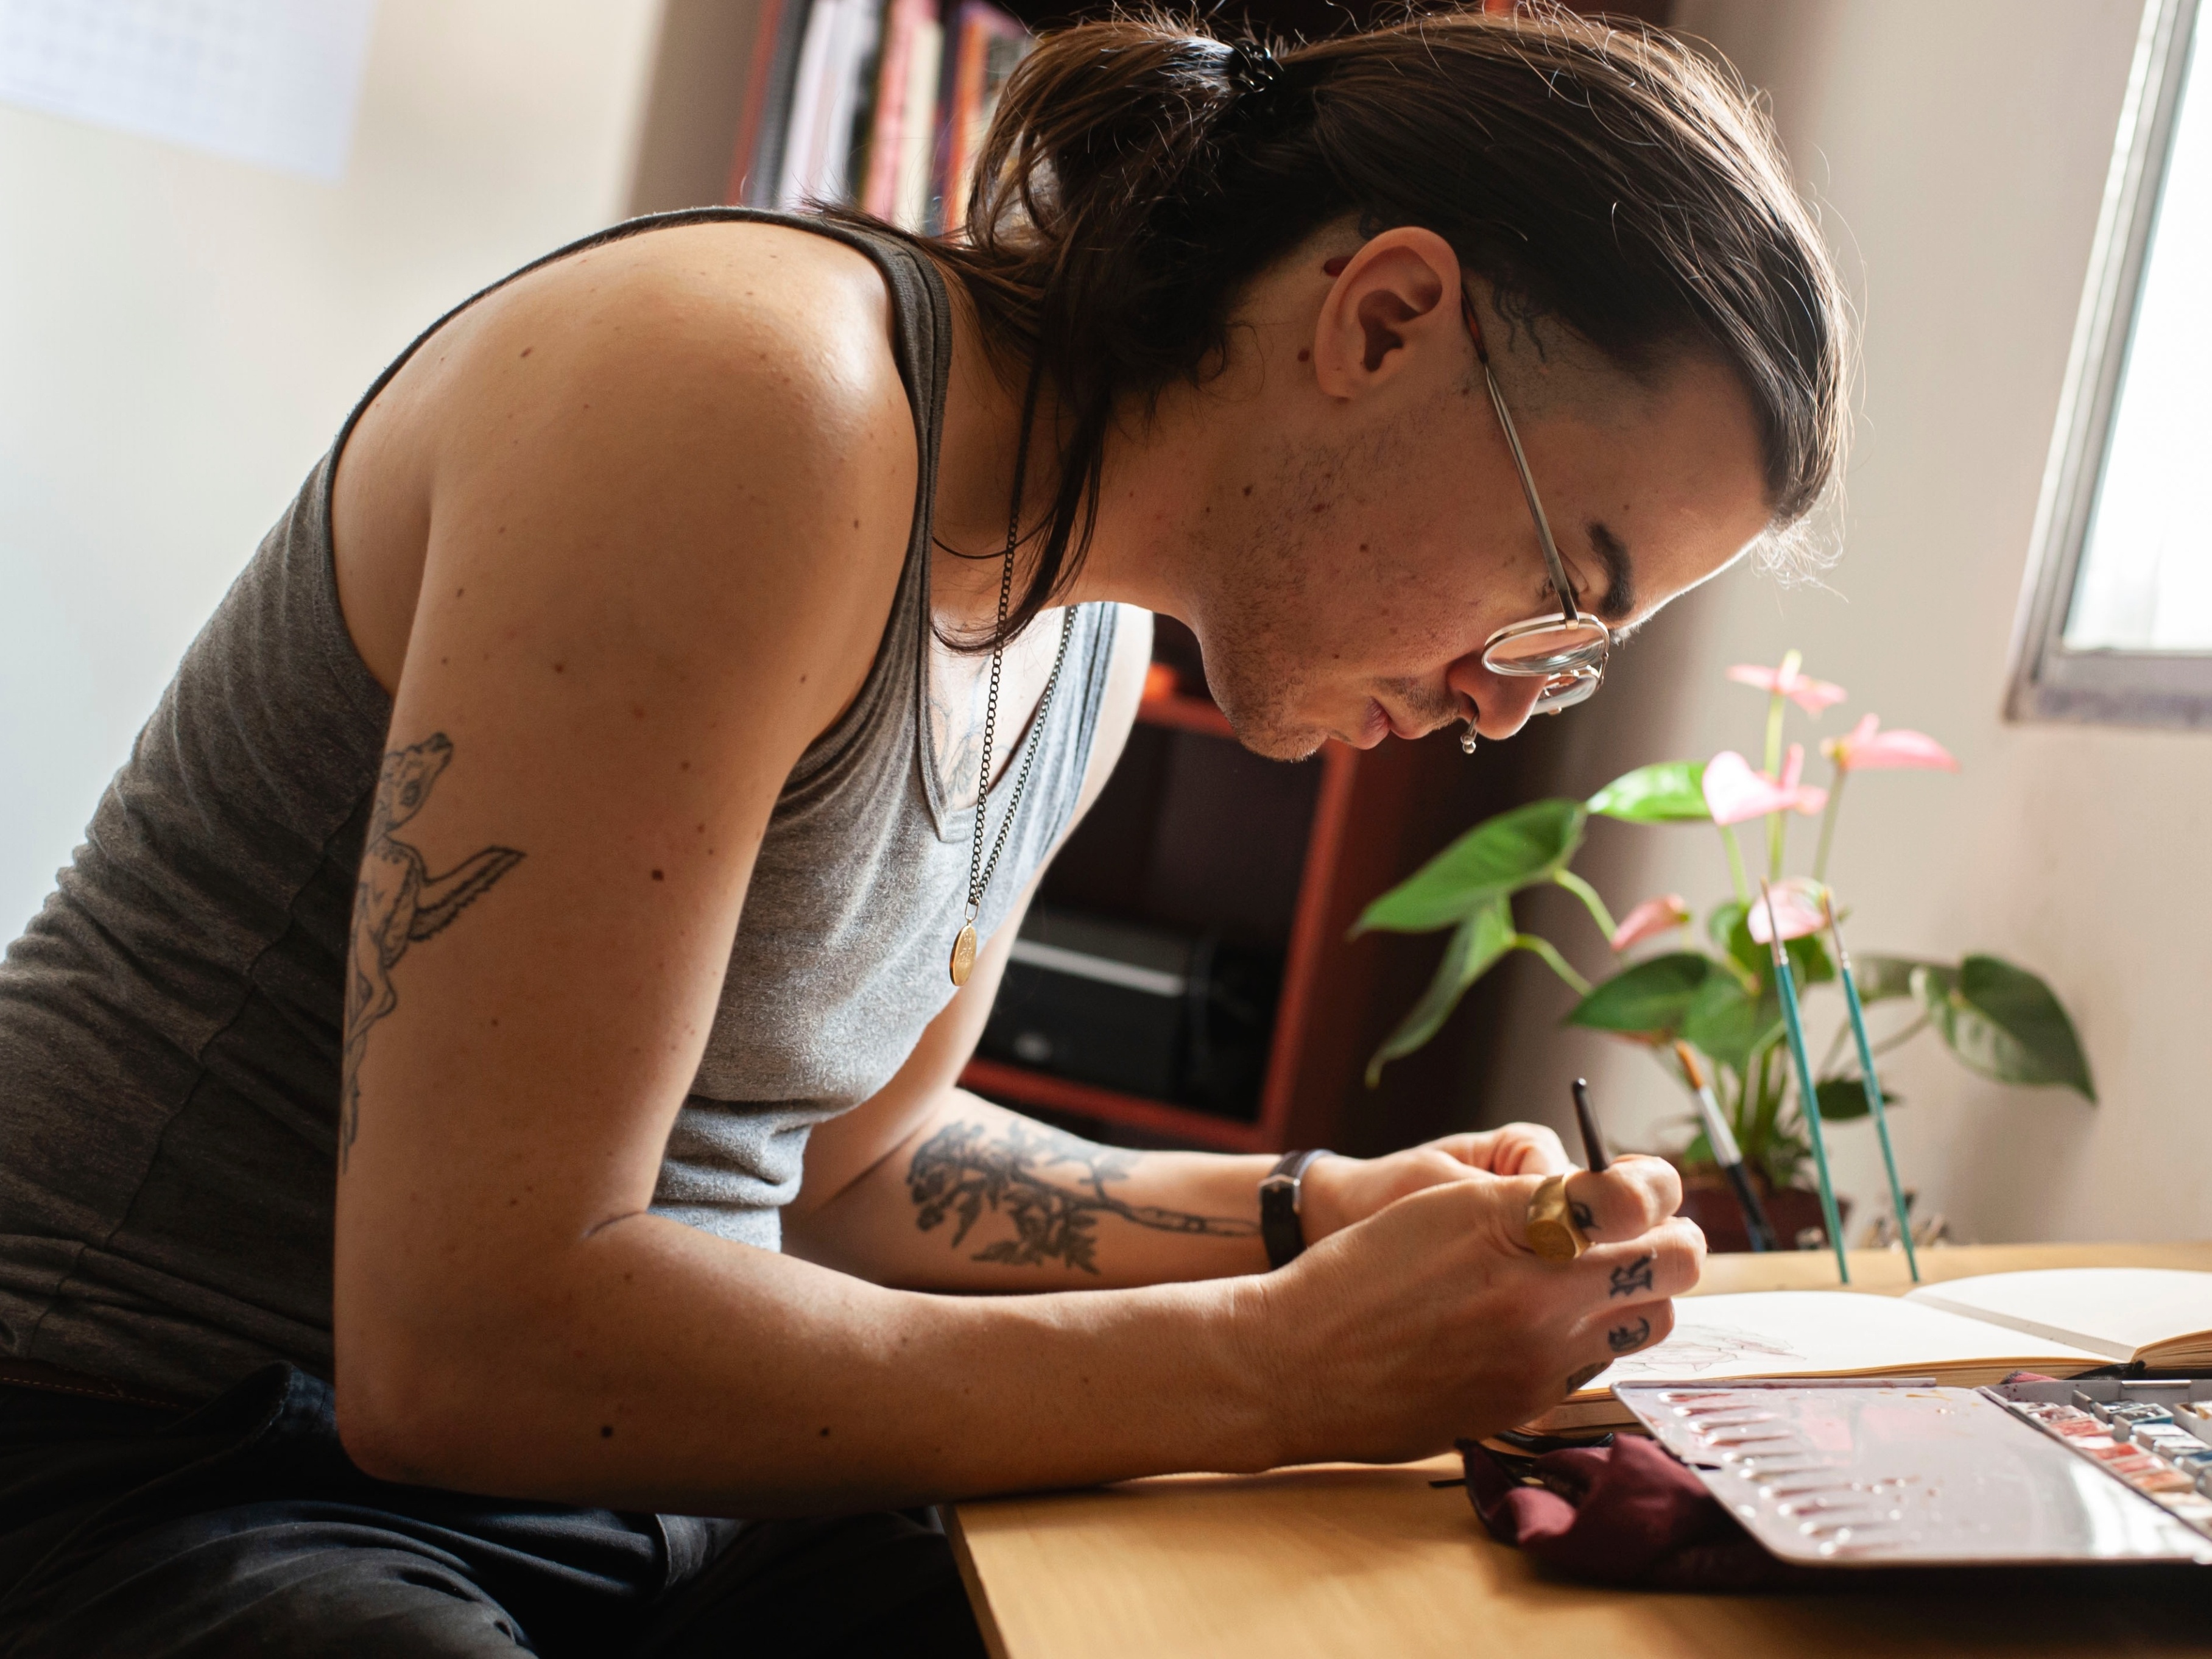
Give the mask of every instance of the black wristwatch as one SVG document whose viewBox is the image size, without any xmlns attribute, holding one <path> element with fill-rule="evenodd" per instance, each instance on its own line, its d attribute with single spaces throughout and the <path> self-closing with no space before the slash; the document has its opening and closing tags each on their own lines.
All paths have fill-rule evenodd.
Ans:
<svg viewBox="0 0 2212 1659">
<path fill-rule="evenodd" d="M 1301 1218 L 1302 1182 L 1308 1170 L 1316 1161 L 1332 1155 L 1327 1149 L 1287 1152 L 1259 1186 L 1261 1237 L 1271 1268 L 1279 1269 L 1297 1257 L 1306 1247 Z"/>
</svg>

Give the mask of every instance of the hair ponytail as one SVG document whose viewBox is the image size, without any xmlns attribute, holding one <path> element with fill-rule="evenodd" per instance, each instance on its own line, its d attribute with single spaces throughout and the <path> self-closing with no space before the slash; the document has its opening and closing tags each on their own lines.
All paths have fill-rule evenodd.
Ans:
<svg viewBox="0 0 2212 1659">
<path fill-rule="evenodd" d="M 1232 309 L 1248 283 L 1328 222 L 1353 216 L 1365 234 L 1414 223 L 1441 234 L 1514 318 L 1553 319 L 1632 370 L 1672 349 L 1709 349 L 1733 366 L 1751 399 L 1761 431 L 1769 501 L 1778 524 L 1802 517 L 1837 467 L 1844 439 L 1844 302 L 1811 217 L 1795 192 L 1767 125 L 1741 84 L 1663 34 L 1613 29 L 1547 6 L 1502 15 L 1453 11 L 1273 53 L 1158 14 L 1119 16 L 1044 36 L 1009 81 L 982 149 L 964 227 L 927 246 L 967 287 L 995 356 L 1027 376 L 1029 403 L 1049 413 L 1058 469 L 1029 575 L 1007 619 L 1010 635 L 1048 605 L 1081 563 L 1094 525 L 1105 442 L 1116 416 L 1219 365 Z"/>
</svg>

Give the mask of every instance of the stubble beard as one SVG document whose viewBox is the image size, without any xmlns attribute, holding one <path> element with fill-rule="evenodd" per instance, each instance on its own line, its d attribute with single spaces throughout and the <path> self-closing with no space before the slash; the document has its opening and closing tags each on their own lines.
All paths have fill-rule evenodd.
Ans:
<svg viewBox="0 0 2212 1659">
<path fill-rule="evenodd" d="M 1315 695 L 1313 665 L 1328 655 L 1304 623 L 1309 529 L 1279 511 L 1255 515 L 1237 532 L 1211 539 L 1193 550 L 1212 576 L 1202 639 L 1207 684 L 1244 748 L 1264 757 L 1295 763 L 1312 757 L 1332 733 L 1299 715 Z M 1285 467 L 1279 471 L 1270 499 L 1281 500 Z"/>
</svg>

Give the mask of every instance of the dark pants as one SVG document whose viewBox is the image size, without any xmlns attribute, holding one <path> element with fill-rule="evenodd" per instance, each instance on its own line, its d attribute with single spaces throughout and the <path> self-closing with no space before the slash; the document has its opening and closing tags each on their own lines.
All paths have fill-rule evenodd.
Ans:
<svg viewBox="0 0 2212 1659">
<path fill-rule="evenodd" d="M 739 1522 L 641 1516 L 481 1498 L 371 1480 L 350 1464 L 337 1438 L 329 1385 L 289 1367 L 270 1367 L 190 1415 L 16 1387 L 0 1387 L 0 1655 L 9 1659 L 182 1659 L 182 1656 L 408 1656 L 408 1659 L 487 1655 L 691 1659 L 695 1656 L 981 1655 L 983 1649 L 945 1539 L 922 1512 L 799 1522 Z"/>
</svg>

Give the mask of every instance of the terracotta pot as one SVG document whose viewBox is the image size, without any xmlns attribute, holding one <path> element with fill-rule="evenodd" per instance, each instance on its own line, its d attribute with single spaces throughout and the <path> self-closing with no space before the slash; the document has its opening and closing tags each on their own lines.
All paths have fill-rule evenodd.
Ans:
<svg viewBox="0 0 2212 1659">
<path fill-rule="evenodd" d="M 1680 1212 L 1698 1224 L 1705 1235 L 1710 1250 L 1743 1252 L 1751 1249 L 1748 1231 L 1732 1188 L 1717 1168 L 1705 1165 L 1681 1170 L 1684 1194 Z M 1800 1186 L 1772 1189 L 1761 1174 L 1754 1170 L 1751 1175 L 1782 1249 L 1826 1249 L 1828 1245 L 1818 1191 Z M 1838 1197 L 1838 1209 L 1848 1238 L 1849 1199 Z M 1798 1242 L 1809 1235 L 1819 1235 L 1803 1244 Z"/>
</svg>

